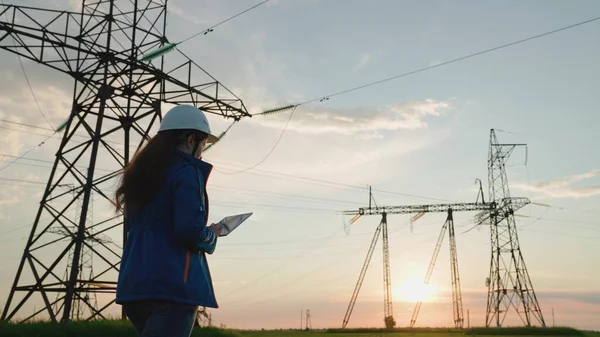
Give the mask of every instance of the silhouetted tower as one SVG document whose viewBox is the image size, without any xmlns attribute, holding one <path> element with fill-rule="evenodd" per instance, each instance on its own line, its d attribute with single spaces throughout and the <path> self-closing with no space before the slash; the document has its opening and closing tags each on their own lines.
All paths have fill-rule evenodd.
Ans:
<svg viewBox="0 0 600 337">
<path fill-rule="evenodd" d="M 75 320 L 79 320 L 83 318 L 86 313 L 93 314 L 93 310 L 97 310 L 97 299 L 96 294 L 92 289 L 94 285 L 83 282 L 78 282 L 77 288 L 81 290 L 76 293 L 76 298 L 74 298 L 71 313 L 71 317 Z M 93 251 L 86 246 L 88 245 L 82 245 L 82 252 L 79 263 L 79 271 L 83 279 L 92 280 L 94 275 L 93 268 Z M 97 245 L 96 240 L 102 240 L 107 244 L 112 243 L 111 240 L 94 236 L 93 219 L 93 203 L 90 203 L 86 223 L 86 228 L 90 228 L 86 232 L 86 240 L 90 241 L 89 244 L 93 246 Z M 63 240 L 71 240 L 70 233 L 76 232 L 77 228 L 75 225 L 69 225 L 69 232 L 59 226 L 54 226 L 48 229 L 48 233 L 53 233 L 61 236 Z M 67 264 L 63 278 L 67 279 L 73 263 L 73 248 L 68 253 Z M 65 303 L 56 300 L 60 298 L 60 293 L 55 296 L 55 302 L 53 308 L 55 312 L 62 311 L 60 305 Z M 82 207 L 82 197 L 78 197 L 75 218 L 79 218 Z M 89 306 L 92 310 L 87 310 Z"/>
<path fill-rule="evenodd" d="M 200 307 L 197 312 L 194 326 L 199 327 L 208 327 L 212 326 L 212 314 L 208 311 L 206 307 Z"/>
<path fill-rule="evenodd" d="M 347 228 L 358 220 L 362 215 L 381 215 L 382 219 L 375 232 L 344 318 L 342 328 L 346 328 L 356 302 L 374 250 L 380 235 L 387 227 L 387 216 L 391 214 L 417 214 L 411 218 L 411 222 L 417 220 L 427 213 L 439 213 L 444 212 L 448 214 L 437 242 L 424 282 L 428 284 L 435 265 L 440 248 L 447 229 L 449 229 L 451 267 L 451 272 L 453 295 L 453 313 L 455 326 L 461 328 L 464 324 L 462 304 L 462 298 L 458 268 L 458 261 L 454 228 L 453 212 L 465 212 L 480 211 L 476 221 L 480 222 L 488 216 L 491 211 L 505 210 L 509 206 L 515 211 L 530 203 L 528 198 L 509 198 L 498 200 L 495 204 L 483 202 L 417 205 L 381 206 L 372 207 L 370 202 L 369 207 L 351 211 L 345 211 L 344 214 L 354 216 L 348 223 L 343 225 Z M 387 308 L 392 308 L 391 293 L 389 286 L 391 279 L 389 275 L 389 260 L 385 262 L 385 254 L 387 243 L 387 235 L 385 235 L 384 246 L 384 309 L 384 320 L 387 328 L 395 326 L 395 322 L 392 315 L 388 313 Z M 423 302 L 417 301 L 409 326 L 414 326 Z"/>
<path fill-rule="evenodd" d="M 369 265 L 380 235 L 383 232 L 383 276 L 384 298 L 384 323 L 387 328 L 393 328 L 396 323 L 393 317 L 393 308 L 391 290 L 391 281 L 389 255 L 388 235 L 387 224 L 387 212 L 381 212 L 381 221 L 375 232 L 357 282 L 344 318 L 342 327 L 345 328 L 348 323 L 357 299 Z M 344 212 L 347 214 L 355 215 L 350 224 L 356 221 L 362 215 L 366 213 L 360 208 L 359 211 L 354 211 Z M 369 205 L 368 212 L 378 210 L 377 206 L 372 209 L 371 204 L 373 197 L 369 190 Z"/>
<path fill-rule="evenodd" d="M 464 322 L 464 317 L 460 281 L 456 243 L 452 209 L 449 209 L 447 218 L 449 234 L 449 241 L 451 265 L 452 296 L 453 300 L 453 314 L 455 327 L 459 328 L 463 328 Z"/>
<path fill-rule="evenodd" d="M 119 173 L 161 120 L 163 107 L 173 104 L 192 104 L 210 113 L 237 121 L 248 114 L 241 100 L 191 60 L 175 52 L 148 62 L 139 61 L 143 54 L 169 43 L 165 33 L 167 0 L 139 0 L 123 1 L 107 0 L 83 0 L 80 13 L 0 4 L 0 48 L 63 73 L 74 80 L 72 105 L 59 148 L 13 283 L 1 319 L 13 319 L 19 312 L 29 311 L 24 305 L 37 299 L 43 301 L 45 306 L 22 320 L 26 321 L 44 313 L 53 321 L 70 322 L 75 298 L 82 298 L 81 292 L 114 293 L 121 254 L 103 241 L 91 239 L 110 233 L 121 236 L 125 245 L 127 229 L 122 226 L 123 215 L 95 217 L 93 225 L 87 225 L 92 191 L 104 201 L 109 201 Z M 83 275 L 79 269 L 84 245 L 93 253 L 94 275 Z M 114 303 L 114 299 L 98 308 L 86 302 L 91 314 L 84 319 L 105 318 L 102 312 Z M 51 226 L 60 226 L 70 240 L 56 240 L 48 230 Z M 79 198 L 83 201 L 76 219 L 69 217 Z M 61 275 L 67 258 L 70 262 L 67 278 Z M 103 285 L 83 290 L 80 284 Z M 70 184 L 74 187 L 69 191 L 63 191 L 58 188 Z M 51 301 L 49 293 L 61 295 Z M 100 160 L 104 169 L 98 168 Z"/>
<path fill-rule="evenodd" d="M 310 311 L 308 308 L 306 311 L 306 325 L 305 330 L 310 330 L 312 329 L 311 316 Z"/>
<path fill-rule="evenodd" d="M 531 326 L 533 319 L 545 328 L 545 322 L 535 294 L 519 244 L 518 235 L 514 215 L 515 209 L 510 194 L 505 164 L 513 151 L 516 147 L 527 146 L 523 144 L 499 144 L 493 128 L 490 133 L 490 138 L 488 164 L 489 201 L 497 207 L 488 212 L 491 230 L 491 257 L 489 277 L 486 282 L 488 287 L 486 318 L 486 326 L 492 326 L 501 327 L 509 311 L 513 310 L 526 326 Z M 500 200 L 509 201 L 500 208 Z"/>
<path fill-rule="evenodd" d="M 451 275 L 453 306 L 453 315 L 454 323 L 456 328 L 463 328 L 464 318 L 463 314 L 462 299 L 458 263 L 455 234 L 454 233 L 453 208 L 448 208 L 446 220 L 443 225 L 435 247 L 433 255 L 425 277 L 424 284 L 427 285 L 429 284 L 446 231 L 448 230 L 449 234 L 449 240 L 451 267 Z M 411 317 L 410 325 L 411 329 L 415 324 L 422 305 L 422 300 L 419 300 L 416 304 Z M 482 203 L 478 209 L 483 209 L 490 207 Z"/>
</svg>

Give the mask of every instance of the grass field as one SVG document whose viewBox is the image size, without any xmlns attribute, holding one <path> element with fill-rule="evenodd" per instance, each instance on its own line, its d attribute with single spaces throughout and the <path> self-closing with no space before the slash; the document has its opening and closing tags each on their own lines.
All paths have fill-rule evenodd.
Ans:
<svg viewBox="0 0 600 337">
<path fill-rule="evenodd" d="M 361 329 L 340 331 L 336 330 L 295 331 L 291 330 L 248 331 L 236 330 L 224 330 L 213 328 L 196 328 L 191 337 L 331 337 L 376 337 L 380 336 L 391 337 L 456 337 L 468 335 L 473 336 L 484 336 L 488 335 L 503 336 L 534 336 L 547 335 L 600 337 L 600 333 L 585 333 L 572 329 L 501 329 L 474 329 L 463 332 L 448 332 L 452 329 L 416 329 L 409 332 L 402 330 L 396 332 L 374 329 Z M 103 337 L 107 336 L 118 337 L 136 337 L 135 333 L 128 321 L 100 321 L 88 323 L 76 322 L 69 326 L 57 325 L 45 322 L 22 324 L 16 324 L 0 323 L 0 337 L 20 337 L 25 336 L 30 337 Z"/>
</svg>

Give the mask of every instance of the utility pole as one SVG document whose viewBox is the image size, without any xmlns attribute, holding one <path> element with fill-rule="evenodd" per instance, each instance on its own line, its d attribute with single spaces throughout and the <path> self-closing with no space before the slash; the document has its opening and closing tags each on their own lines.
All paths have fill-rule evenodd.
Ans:
<svg viewBox="0 0 600 337">
<path fill-rule="evenodd" d="M 2 314 L 2 321 L 22 317 L 21 321 L 28 321 L 44 313 L 53 322 L 70 322 L 76 299 L 84 297 L 78 284 L 89 283 L 106 285 L 84 291 L 115 294 L 121 254 L 105 243 L 98 241 L 96 246 L 90 245 L 89 229 L 94 227 L 92 237 L 114 230 L 123 237 L 123 246 L 127 238 L 122 216 L 96 216 L 91 227 L 87 223 L 93 192 L 105 201 L 112 202 L 112 195 L 104 192 L 113 188 L 122 170 L 129 163 L 130 149 L 139 150 L 162 117 L 162 106 L 166 104 L 190 104 L 200 107 L 206 112 L 236 121 L 249 115 L 241 100 L 191 60 L 176 60 L 177 54 L 171 54 L 167 63 L 164 56 L 149 62 L 139 61 L 143 54 L 169 43 L 166 34 L 167 0 L 137 0 L 125 1 L 105 0 L 82 0 L 80 13 L 12 5 L 0 5 L 0 48 L 62 73 L 74 80 L 72 104 L 67 123 L 61 130 L 62 138 L 21 259 Z M 82 275 L 80 262 L 85 246 L 94 254 L 94 275 Z M 87 310 L 93 312 L 82 319 L 106 318 L 103 312 L 114 303 L 114 298 L 97 308 L 87 303 Z M 56 223 L 69 233 L 68 241 L 53 241 L 47 230 Z M 41 301 L 45 305 L 27 317 L 31 304 Z M 77 204 L 79 197 L 82 201 L 81 209 L 76 218 L 69 218 Z M 67 277 L 60 276 L 67 259 L 71 261 Z M 98 169 L 98 161 L 114 170 L 107 173 Z M 73 191 L 61 192 L 58 187 L 73 183 Z M 56 300 L 51 300 L 49 294 L 60 294 Z M 83 136 L 83 142 L 74 136 Z"/>
<path fill-rule="evenodd" d="M 114 245 L 113 240 L 102 234 L 95 234 L 92 226 L 93 222 L 93 204 L 91 204 L 88 213 L 88 217 L 86 223 L 85 241 L 89 244 L 82 247 L 82 252 L 79 263 L 79 269 L 82 279 L 94 279 L 93 264 L 93 252 L 88 246 L 96 246 L 100 243 L 108 245 Z M 73 319 L 80 320 L 87 314 L 92 314 L 98 310 L 97 297 L 93 289 L 97 287 L 109 287 L 108 285 L 91 282 L 81 282 L 77 285 L 80 290 L 78 296 L 74 299 L 74 303 L 71 310 L 71 315 Z M 68 226 L 69 231 L 58 224 L 49 228 L 47 232 L 59 235 L 65 240 L 69 239 L 72 232 L 76 230 L 76 226 L 72 225 Z M 63 277 L 67 278 L 72 267 L 73 259 L 73 250 L 69 250 L 66 269 Z M 79 212 L 81 212 L 82 197 L 77 199 L 76 213 L 75 218 L 79 218 Z M 58 306 L 61 294 L 57 293 L 53 308 L 56 311 L 60 310 Z M 73 186 L 69 186 L 71 190 Z"/>
<path fill-rule="evenodd" d="M 458 267 L 458 261 L 456 244 L 452 209 L 449 209 L 447 219 L 448 223 L 449 235 L 450 257 L 451 261 L 451 276 L 453 304 L 453 314 L 455 327 L 462 328 L 464 323 L 463 312 L 462 296 L 460 284 L 460 279 Z"/>
<path fill-rule="evenodd" d="M 301 319 L 300 330 L 304 329 L 303 328 L 303 319 L 304 313 L 303 309 L 301 309 L 301 313 L 300 317 Z"/>
<path fill-rule="evenodd" d="M 464 320 L 463 316 L 462 295 L 461 291 L 456 243 L 453 218 L 453 210 L 451 207 L 447 209 L 447 218 L 443 225 L 435 247 L 433 255 L 425 277 L 424 284 L 428 285 L 430 281 L 434 268 L 443 240 L 446 231 L 448 228 L 449 236 L 449 240 L 451 267 L 452 296 L 453 300 L 453 312 L 454 324 L 456 328 L 463 328 Z M 419 300 L 416 304 L 410 322 L 411 329 L 415 324 L 422 305 L 422 300 Z M 480 204 L 483 210 L 488 206 Z M 478 205 L 476 202 L 474 205 Z"/>
<path fill-rule="evenodd" d="M 529 203 L 529 199 L 520 197 L 510 197 L 505 167 L 505 163 L 514 148 L 525 144 L 498 144 L 495 133 L 491 129 L 488 168 L 489 200 L 485 202 L 481 180 L 478 180 L 479 190 L 475 203 L 458 203 L 425 205 L 379 206 L 372 207 L 373 196 L 370 188 L 369 207 L 343 213 L 347 215 L 355 215 L 345 227 L 351 225 L 364 215 L 382 215 L 382 221 L 376 229 L 342 324 L 343 329 L 347 325 L 359 293 L 363 280 L 380 233 L 387 232 L 386 214 L 417 214 L 411 218 L 411 225 L 426 213 L 439 212 L 447 212 L 448 216 L 438 239 L 430 265 L 425 278 L 425 285 L 429 282 L 446 229 L 449 229 L 450 243 L 451 273 L 453 296 L 453 313 L 455 327 L 462 328 L 464 323 L 457 253 L 452 212 L 479 211 L 475 218 L 477 225 L 490 223 L 491 231 L 492 260 L 490 266 L 490 276 L 485 280 L 488 291 L 488 303 L 486 313 L 486 327 L 495 319 L 499 328 L 511 307 L 516 308 L 516 312 L 528 327 L 531 323 L 531 316 L 536 317 L 544 328 L 545 324 L 519 247 L 514 217 L 514 213 Z M 385 298 L 384 303 L 387 307 L 389 292 L 387 287 L 389 268 L 389 262 L 384 259 L 384 288 Z M 422 303 L 417 301 L 409 326 L 413 327 L 416 322 Z M 387 312 L 383 313 L 388 328 Z M 511 305 L 512 297 L 518 302 Z M 384 252 L 386 243 L 384 239 Z"/>
<path fill-rule="evenodd" d="M 469 309 L 467 309 L 467 327 L 470 328 L 470 316 Z"/>
<path fill-rule="evenodd" d="M 553 306 L 552 311 L 553 326 L 554 328 L 555 326 L 555 317 L 554 308 Z"/>
<path fill-rule="evenodd" d="M 426 276 L 426 284 L 431 276 L 440 245 L 446 230 L 449 226 L 454 227 L 452 212 L 477 211 L 483 211 L 488 212 L 497 206 L 487 203 L 477 203 L 470 203 L 434 204 L 424 205 L 382 206 L 378 206 L 343 212 L 347 215 L 355 215 L 349 223 L 354 223 L 364 215 L 380 215 L 382 219 L 374 234 L 349 304 L 343 321 L 342 328 L 346 327 L 349 321 L 376 245 L 381 233 L 387 231 L 387 214 L 416 214 L 420 216 L 426 213 L 439 213 L 444 212 L 448 214 L 447 220 L 442 227 L 442 232 L 435 249 L 433 258 Z M 462 297 L 460 289 L 460 282 L 458 272 L 458 265 L 454 229 L 451 230 L 450 237 L 451 262 L 454 266 L 452 271 L 453 287 L 453 310 L 455 326 L 462 328 L 463 321 L 462 310 Z M 388 329 L 396 325 L 391 314 L 391 290 L 387 286 L 392 282 L 389 276 L 389 262 L 384 259 L 384 320 Z M 526 205 L 530 202 L 528 198 L 511 198 L 512 205 L 515 210 Z M 411 319 L 411 328 L 415 323 L 422 303 L 418 301 Z M 507 200 L 499 200 L 500 208 L 507 204 Z M 388 242 L 384 241 L 384 252 Z"/>
<path fill-rule="evenodd" d="M 495 131 L 492 129 L 490 133 L 488 165 L 489 201 L 497 207 L 487 212 L 491 230 L 491 258 L 489 276 L 486 282 L 488 286 L 486 317 L 486 327 L 492 326 L 501 327 L 509 312 L 514 312 L 526 326 L 531 326 L 532 320 L 536 320 L 542 327 L 546 326 L 523 256 L 519 243 L 514 213 L 516 208 L 511 199 L 506 170 L 506 162 L 515 148 L 520 147 L 526 147 L 526 144 L 502 144 L 498 142 Z M 501 200 L 508 201 L 503 208 L 499 208 Z"/>
</svg>

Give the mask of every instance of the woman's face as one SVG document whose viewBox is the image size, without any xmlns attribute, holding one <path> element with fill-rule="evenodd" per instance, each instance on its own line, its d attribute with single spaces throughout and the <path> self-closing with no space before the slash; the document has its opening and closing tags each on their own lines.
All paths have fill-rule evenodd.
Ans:
<svg viewBox="0 0 600 337">
<path fill-rule="evenodd" d="M 206 138 L 200 143 L 195 153 L 192 153 L 193 150 L 196 143 L 197 136 L 195 135 L 189 135 L 186 140 L 185 142 L 184 151 L 189 154 L 195 157 L 195 158 L 202 159 L 202 152 L 204 147 L 205 147 L 207 140 Z"/>
<path fill-rule="evenodd" d="M 205 138 L 200 144 L 197 149 L 195 154 L 193 154 L 195 158 L 202 159 L 202 152 L 207 143 L 207 139 Z M 192 149 L 190 151 L 194 149 L 192 147 Z"/>
</svg>

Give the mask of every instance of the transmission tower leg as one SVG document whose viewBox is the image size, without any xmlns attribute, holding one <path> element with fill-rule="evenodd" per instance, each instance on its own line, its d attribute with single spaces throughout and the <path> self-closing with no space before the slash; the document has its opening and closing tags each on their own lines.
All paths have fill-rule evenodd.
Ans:
<svg viewBox="0 0 600 337">
<path fill-rule="evenodd" d="M 443 242 L 448 225 L 448 220 L 446 220 L 443 225 L 438 238 L 431 261 L 426 274 L 424 282 L 425 285 L 429 284 L 440 249 Z M 410 327 L 414 327 L 422 304 L 422 300 L 419 300 L 416 304 L 411 318 Z"/>
<path fill-rule="evenodd" d="M 382 228 L 382 223 L 380 223 L 375 232 L 361 271 L 353 293 L 343 321 L 342 328 L 345 328 L 347 325 L 351 315 L 354 307 L 361 287 L 367 270 L 375 248 L 381 232 Z"/>
<path fill-rule="evenodd" d="M 385 212 L 382 215 L 382 222 L 381 220 L 383 235 L 383 262 L 384 284 L 384 321 L 386 328 L 391 328 L 395 327 L 396 323 L 393 316 L 393 307 L 391 289 L 391 275 L 390 270 L 389 247 L 388 233 L 387 222 L 387 216 Z"/>
<path fill-rule="evenodd" d="M 499 144 L 494 130 L 492 129 L 490 135 L 490 141 L 488 163 L 488 175 L 490 202 L 495 203 L 501 200 L 509 200 L 490 212 L 491 238 L 491 257 L 489 277 L 487 281 L 488 287 L 488 295 L 486 315 L 486 326 L 490 326 L 495 323 L 496 328 L 502 326 L 509 312 L 513 309 L 516 314 L 526 326 L 530 326 L 533 317 L 542 327 L 546 326 L 531 280 L 526 267 L 519 243 L 514 215 L 514 206 L 511 202 L 505 164 L 515 147 L 525 144 Z"/>
<path fill-rule="evenodd" d="M 452 211 L 450 208 L 448 211 L 448 220 L 447 220 L 449 231 L 449 240 L 451 264 L 452 295 L 453 299 L 453 316 L 456 329 L 457 328 L 463 328 L 464 323 L 464 319 L 462 299 L 462 294 L 461 290 L 459 273 L 457 253 L 456 243 Z"/>
<path fill-rule="evenodd" d="M 25 6 L 1 4 L 0 29 L 3 33 L 0 48 L 66 74 L 74 79 L 72 104 L 68 122 L 55 132 L 63 134 L 34 222 L 1 316 L 2 321 L 25 317 L 32 307 L 44 303 L 44 308 L 21 320 L 26 321 L 42 314 L 54 322 L 69 322 L 74 312 L 79 313 L 79 302 L 88 303 L 88 297 L 81 295 L 82 283 L 89 284 L 88 292 L 115 293 L 121 255 L 103 241 L 93 246 L 87 242 L 89 228 L 95 228 L 95 237 L 122 225 L 117 218 L 104 216 L 91 226 L 86 226 L 87 215 L 90 211 L 91 192 L 98 193 L 102 200 L 112 202 L 114 198 L 107 194 L 129 161 L 131 146 L 141 148 L 156 124 L 162 117 L 160 107 L 164 104 L 189 104 L 202 107 L 206 112 L 236 120 L 249 116 L 242 102 L 188 57 L 180 64 L 157 60 L 150 63 L 139 60 L 144 52 L 166 45 L 165 31 L 167 15 L 167 1 L 149 1 L 81 0 L 80 14 Z M 69 231 L 68 240 L 51 241 L 49 228 L 57 223 L 66 230 L 72 225 L 75 229 Z M 80 269 L 82 257 L 87 256 L 86 249 L 94 253 L 94 276 L 87 276 Z M 96 310 L 96 305 L 88 305 L 93 314 L 86 319 L 104 318 L 101 312 L 109 310 L 115 302 L 114 297 L 103 297 L 109 301 Z M 80 214 L 75 220 L 70 215 L 78 198 L 83 200 Z M 66 276 L 61 275 L 68 255 L 71 262 Z M 96 166 L 102 163 L 111 168 L 108 174 Z M 123 226 L 123 244 L 126 244 L 127 227 Z M 59 295 L 55 301 L 49 300 L 50 293 Z M 73 140 L 75 135 L 85 137 L 83 141 Z M 60 190 L 68 185 L 73 185 L 69 191 Z M 105 284 L 101 288 L 91 284 Z M 170 70 L 163 70 L 168 63 Z"/>
</svg>

